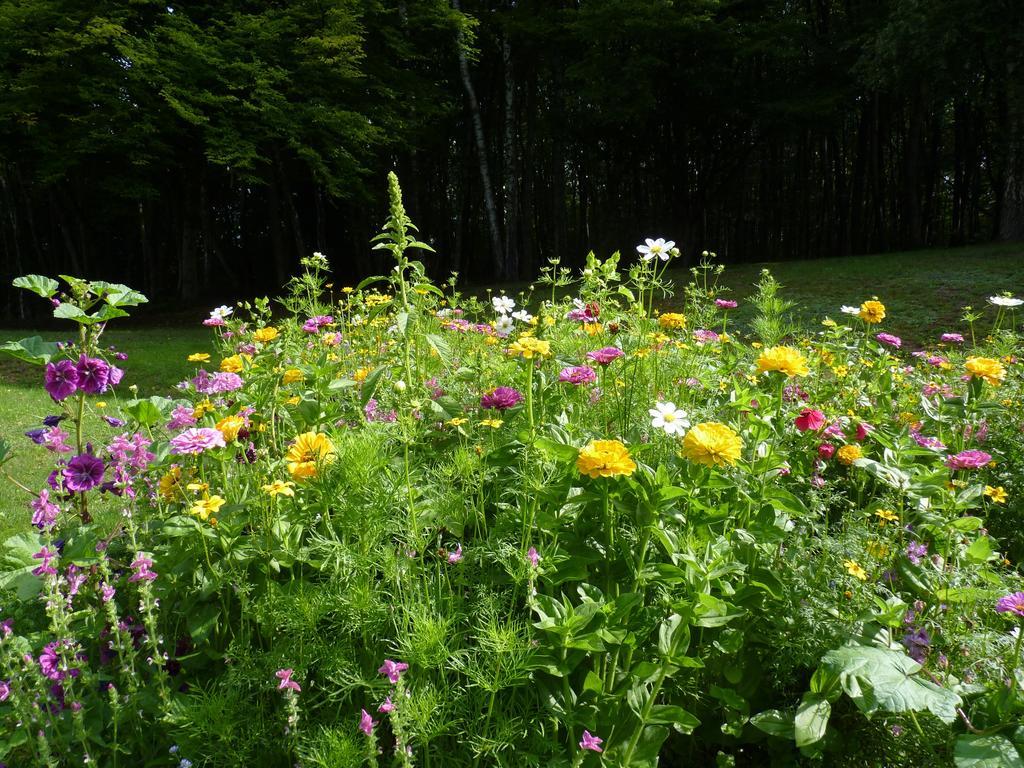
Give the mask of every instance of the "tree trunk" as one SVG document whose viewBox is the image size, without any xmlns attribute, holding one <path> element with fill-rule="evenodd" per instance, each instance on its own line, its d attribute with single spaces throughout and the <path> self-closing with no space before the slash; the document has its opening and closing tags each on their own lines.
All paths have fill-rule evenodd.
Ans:
<svg viewBox="0 0 1024 768">
<path fill-rule="evenodd" d="M 518 279 L 520 270 L 519 245 L 520 220 L 519 215 L 519 172 L 516 139 L 515 84 L 512 60 L 512 50 L 509 30 L 503 29 L 502 48 L 504 70 L 505 122 L 504 130 L 505 246 L 505 278 Z"/>
</svg>

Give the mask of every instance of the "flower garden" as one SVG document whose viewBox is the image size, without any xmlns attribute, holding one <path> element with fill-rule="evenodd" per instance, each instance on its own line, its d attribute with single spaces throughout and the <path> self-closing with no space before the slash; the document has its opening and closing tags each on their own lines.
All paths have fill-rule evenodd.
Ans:
<svg viewBox="0 0 1024 768">
<path fill-rule="evenodd" d="M 632 266 L 591 256 L 578 276 L 554 263 L 525 294 L 472 297 L 429 281 L 415 254 L 422 248 L 391 177 L 391 216 L 374 246 L 391 254 L 393 271 L 351 287 L 334 286 L 321 255 L 306 259 L 277 306 L 265 298 L 210 313 L 210 350 L 192 354 L 195 374 L 156 397 L 133 397 L 130 360 L 103 345 L 103 328 L 146 299 L 124 285 L 30 276 L 16 280 L 78 329 L 68 344 L 23 339 L 3 351 L 36 366 L 54 409 L 20 444 L 0 444 L 0 465 L 15 452 L 36 451 L 53 469 L 41 487 L 12 476 L 24 493 L 24 530 L 6 542 L 0 572 L 0 760 L 6 766 L 604 766 L 885 765 L 1021 766 L 1024 743 L 1024 589 L 1016 563 L 1024 551 L 1018 516 L 1024 474 L 1022 379 L 1015 311 L 1023 302 L 1006 294 L 918 345 L 887 332 L 885 296 L 856 296 L 814 328 L 793 328 L 777 282 L 763 275 L 749 328 L 729 322 L 737 303 L 717 285 L 720 269 L 706 253 L 684 287 L 665 280 L 675 244 L 648 239 Z"/>
</svg>

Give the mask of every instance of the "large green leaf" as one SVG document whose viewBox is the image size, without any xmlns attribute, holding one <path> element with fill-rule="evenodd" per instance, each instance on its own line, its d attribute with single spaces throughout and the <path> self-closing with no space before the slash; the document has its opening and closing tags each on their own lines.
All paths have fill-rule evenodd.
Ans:
<svg viewBox="0 0 1024 768">
<path fill-rule="evenodd" d="M 922 667 L 901 650 L 852 644 L 826 653 L 821 665 L 839 677 L 842 688 L 862 712 L 869 716 L 879 711 L 895 713 L 927 710 L 944 722 L 951 723 L 956 719 L 956 708 L 961 701 L 958 695 L 918 675 Z"/>
<path fill-rule="evenodd" d="M 831 705 L 825 697 L 818 693 L 806 692 L 797 710 L 793 724 L 795 740 L 797 747 L 806 747 L 819 741 L 825 736 L 831 712 Z"/>
<path fill-rule="evenodd" d="M 955 746 L 954 757 L 956 768 L 1024 768 L 1024 762 L 1015 746 L 1006 738 L 998 734 L 979 735 L 965 734 L 958 738 Z"/>
<path fill-rule="evenodd" d="M 49 298 L 55 295 L 59 287 L 59 283 L 51 278 L 33 274 L 15 278 L 13 282 L 13 286 L 31 291 L 44 298 Z"/>
<path fill-rule="evenodd" d="M 41 365 L 48 363 L 59 350 L 57 342 L 44 342 L 40 336 L 34 336 L 15 341 L 9 341 L 0 346 L 0 352 L 32 364 Z"/>
</svg>

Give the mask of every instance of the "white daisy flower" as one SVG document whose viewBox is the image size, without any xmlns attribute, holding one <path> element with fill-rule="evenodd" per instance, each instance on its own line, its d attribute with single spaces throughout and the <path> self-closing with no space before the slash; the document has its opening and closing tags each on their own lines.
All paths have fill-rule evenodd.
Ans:
<svg viewBox="0 0 1024 768">
<path fill-rule="evenodd" d="M 859 315 L 860 311 L 859 307 L 855 306 L 843 305 L 841 308 L 841 312 L 848 315 L 852 315 L 856 316 Z"/>
<path fill-rule="evenodd" d="M 512 317 L 517 320 L 524 323 L 528 323 L 533 320 L 533 316 L 524 310 L 520 310 L 512 313 Z"/>
<path fill-rule="evenodd" d="M 506 336 L 511 333 L 514 327 L 514 322 L 512 318 L 504 314 L 502 314 L 494 323 L 495 331 L 502 336 Z"/>
<path fill-rule="evenodd" d="M 663 430 L 668 435 L 680 435 L 691 425 L 686 412 L 680 410 L 671 402 L 657 402 L 654 408 L 649 409 L 649 413 L 652 418 L 651 423 L 652 428 Z"/>
<path fill-rule="evenodd" d="M 664 261 L 668 261 L 671 256 L 671 252 L 675 245 L 674 241 L 667 241 L 663 238 L 654 239 L 646 238 L 644 244 L 637 246 L 637 250 L 641 257 L 645 261 L 650 261 L 656 257 Z"/>
<path fill-rule="evenodd" d="M 516 306 L 515 301 L 504 295 L 500 297 L 492 297 L 492 304 L 496 312 L 503 315 L 510 313 Z"/>
<path fill-rule="evenodd" d="M 210 317 L 213 319 L 224 319 L 233 313 L 233 309 L 227 305 L 223 305 L 216 308 L 210 312 Z"/>
<path fill-rule="evenodd" d="M 1024 304 L 1024 300 L 1010 296 L 993 296 L 988 298 L 988 302 L 996 306 L 1008 308 L 1014 308 Z"/>
</svg>

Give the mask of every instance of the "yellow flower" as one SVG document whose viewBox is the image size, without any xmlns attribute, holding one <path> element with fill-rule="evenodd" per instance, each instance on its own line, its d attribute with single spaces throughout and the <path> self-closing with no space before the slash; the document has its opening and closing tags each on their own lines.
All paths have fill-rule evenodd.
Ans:
<svg viewBox="0 0 1024 768">
<path fill-rule="evenodd" d="M 710 466 L 735 465 L 740 456 L 743 444 L 739 435 L 726 425 L 715 422 L 705 422 L 693 426 L 686 434 L 683 441 L 682 456 L 692 461 Z"/>
<path fill-rule="evenodd" d="M 216 427 L 222 434 L 226 442 L 231 442 L 237 439 L 240 430 L 245 427 L 245 420 L 237 415 L 229 415 L 217 422 Z"/>
<path fill-rule="evenodd" d="M 371 371 L 372 369 L 368 367 L 362 367 L 357 370 L 353 375 L 353 380 L 357 382 L 361 382 L 365 380 Z"/>
<path fill-rule="evenodd" d="M 1008 499 L 1008 494 L 1002 486 L 994 487 L 985 485 L 984 495 L 990 498 L 994 503 L 1005 504 Z"/>
<path fill-rule="evenodd" d="M 636 464 L 631 458 L 627 447 L 618 440 L 592 440 L 578 452 L 576 467 L 579 472 L 592 478 L 604 477 L 625 476 L 631 475 L 636 469 Z"/>
<path fill-rule="evenodd" d="M 660 328 L 667 330 L 675 330 L 685 328 L 686 324 L 686 319 L 684 315 L 680 313 L 666 313 L 659 316 L 658 320 Z"/>
<path fill-rule="evenodd" d="M 763 350 L 757 361 L 757 369 L 759 374 L 768 371 L 779 371 L 788 377 L 799 376 L 806 376 L 810 373 L 806 360 L 802 354 L 795 348 L 782 346 L 777 346 Z"/>
<path fill-rule="evenodd" d="M 866 581 L 868 576 L 867 572 L 857 563 L 852 560 L 844 561 L 844 566 L 849 574 L 861 581 Z"/>
<path fill-rule="evenodd" d="M 899 515 L 892 511 L 887 509 L 879 509 L 874 513 L 879 519 L 879 523 L 882 527 L 888 522 L 899 523 Z"/>
<path fill-rule="evenodd" d="M 600 323 L 584 323 L 583 328 L 584 332 L 589 336 L 595 336 L 599 334 L 603 331 L 603 325 Z"/>
<path fill-rule="evenodd" d="M 107 403 L 104 401 L 99 401 L 95 403 L 95 407 L 101 409 L 103 409 L 107 407 Z"/>
<path fill-rule="evenodd" d="M 202 418 L 205 414 L 213 411 L 214 407 L 211 401 L 207 398 L 196 405 L 192 413 L 193 418 L 198 419 Z"/>
<path fill-rule="evenodd" d="M 210 353 L 193 353 L 188 356 L 187 360 L 190 362 L 208 362 L 210 359 Z"/>
<path fill-rule="evenodd" d="M 284 401 L 286 405 L 294 406 L 299 404 L 302 398 L 298 396 L 293 396 L 288 398 Z"/>
<path fill-rule="evenodd" d="M 167 473 L 162 476 L 159 482 L 158 490 L 160 497 L 166 501 L 173 501 L 184 494 L 181 484 L 181 478 L 182 472 L 181 468 L 177 466 L 173 466 Z"/>
<path fill-rule="evenodd" d="M 276 480 L 271 483 L 262 486 L 263 491 L 272 497 L 283 495 L 290 497 L 294 497 L 293 482 L 287 481 Z"/>
<path fill-rule="evenodd" d="M 524 335 L 520 337 L 517 341 L 511 344 L 508 349 L 509 353 L 521 356 L 525 359 L 531 359 L 535 356 L 544 358 L 552 355 L 549 342 Z"/>
<path fill-rule="evenodd" d="M 451 419 L 446 422 L 447 425 L 454 427 L 458 427 L 468 422 L 468 418 L 457 417 Z"/>
<path fill-rule="evenodd" d="M 238 373 L 242 371 L 246 362 L 251 360 L 251 356 L 243 354 L 241 355 L 234 355 L 224 359 L 220 362 L 220 371 L 227 372 Z"/>
<path fill-rule="evenodd" d="M 1006 370 L 1002 363 L 995 359 L 980 357 L 969 357 L 964 366 L 972 378 L 981 378 L 987 383 L 993 386 L 999 386 L 1006 376 Z"/>
<path fill-rule="evenodd" d="M 859 445 L 852 444 L 841 446 L 836 453 L 836 457 L 840 463 L 847 466 L 851 466 L 855 461 L 864 455 Z"/>
<path fill-rule="evenodd" d="M 288 368 L 282 375 L 282 384 L 288 384 L 304 380 L 304 374 L 299 368 Z"/>
<path fill-rule="evenodd" d="M 886 316 L 886 308 L 882 303 L 876 300 L 870 300 L 861 304 L 858 315 L 861 319 L 870 324 L 876 324 L 881 322 Z"/>
<path fill-rule="evenodd" d="M 484 426 L 496 429 L 501 427 L 504 423 L 502 419 L 484 419 L 479 422 L 481 426 Z"/>
<path fill-rule="evenodd" d="M 877 559 L 884 559 L 890 553 L 890 548 L 884 543 L 880 541 L 873 541 L 867 544 L 867 552 L 873 557 Z"/>
<path fill-rule="evenodd" d="M 194 502 L 189 510 L 191 514 L 198 516 L 205 521 L 209 518 L 211 514 L 216 514 L 219 509 L 226 503 L 224 499 L 218 495 L 214 495 Z"/>
<path fill-rule="evenodd" d="M 293 479 L 302 480 L 315 477 L 321 464 L 328 464 L 334 461 L 337 455 L 333 444 L 327 436 L 321 433 L 311 431 L 299 435 L 286 454 L 287 468 Z"/>
<path fill-rule="evenodd" d="M 278 329 L 274 327 L 264 327 L 257 330 L 253 333 L 253 340 L 262 343 L 268 343 L 278 337 Z"/>
</svg>

